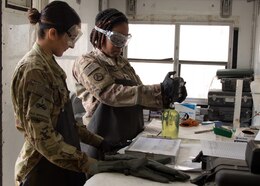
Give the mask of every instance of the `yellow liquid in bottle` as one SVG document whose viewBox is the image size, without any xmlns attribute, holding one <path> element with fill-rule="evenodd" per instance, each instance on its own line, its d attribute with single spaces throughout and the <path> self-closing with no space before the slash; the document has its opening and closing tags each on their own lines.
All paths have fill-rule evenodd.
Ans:
<svg viewBox="0 0 260 186">
<path fill-rule="evenodd" d="M 170 138 L 178 138 L 179 126 L 179 113 L 174 109 L 166 109 L 163 111 L 162 118 L 162 136 Z"/>
</svg>

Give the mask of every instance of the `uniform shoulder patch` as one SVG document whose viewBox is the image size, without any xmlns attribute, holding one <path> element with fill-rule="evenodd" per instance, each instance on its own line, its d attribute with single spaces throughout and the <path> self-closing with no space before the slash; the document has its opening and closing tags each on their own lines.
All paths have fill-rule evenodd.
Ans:
<svg viewBox="0 0 260 186">
<path fill-rule="evenodd" d="M 90 64 L 84 68 L 84 73 L 88 76 L 94 71 L 100 67 L 97 63 L 92 63 Z"/>
<path fill-rule="evenodd" d="M 99 73 L 95 73 L 93 76 L 94 80 L 99 81 L 103 80 L 104 78 L 103 74 Z"/>
<path fill-rule="evenodd" d="M 53 92 L 53 90 L 43 85 L 39 82 L 36 81 L 32 81 L 28 83 L 27 91 L 31 92 L 41 97 L 43 97 L 51 102 L 53 102 L 52 96 Z"/>
<path fill-rule="evenodd" d="M 28 116 L 35 121 L 41 121 L 48 122 L 50 118 L 50 111 L 48 107 L 44 98 L 41 98 L 33 105 L 32 106 L 29 110 Z"/>
</svg>

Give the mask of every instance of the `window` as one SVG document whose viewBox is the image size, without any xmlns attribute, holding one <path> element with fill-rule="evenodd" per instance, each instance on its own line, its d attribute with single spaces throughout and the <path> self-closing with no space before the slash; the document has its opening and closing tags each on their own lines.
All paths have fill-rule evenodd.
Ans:
<svg viewBox="0 0 260 186">
<path fill-rule="evenodd" d="M 212 26 L 198 25 L 200 26 L 194 25 L 180 25 L 180 49 L 179 58 L 180 60 L 201 61 L 201 62 L 205 61 L 209 61 L 213 62 L 216 61 L 227 63 L 228 59 L 229 37 L 229 26 Z"/>
<path fill-rule="evenodd" d="M 153 84 L 157 84 L 161 82 L 165 77 L 165 76 L 170 70 L 168 69 L 173 69 L 173 65 L 172 64 L 162 63 L 152 63 L 136 62 L 132 62 L 131 64 L 135 70 L 136 72 L 140 77 L 143 83 L 149 85 Z"/>
<path fill-rule="evenodd" d="M 167 72 L 174 70 L 186 81 L 186 86 L 188 93 L 187 101 L 195 101 L 202 104 L 207 103 L 207 97 L 208 91 L 212 83 L 218 69 L 223 69 L 228 67 L 230 62 L 230 36 L 231 25 L 204 25 L 181 24 L 177 24 L 129 24 L 129 31 L 133 36 L 127 48 L 127 56 L 130 62 L 140 77 L 144 84 L 157 84 L 162 82 Z"/>
<path fill-rule="evenodd" d="M 142 24 L 130 24 L 129 28 L 129 32 L 132 34 L 132 38 L 128 46 L 128 58 L 143 59 L 160 59 L 173 58 L 174 52 L 175 30 L 175 26 L 173 25 L 156 25 L 146 24 L 148 25 Z"/>
<path fill-rule="evenodd" d="M 175 29 L 175 25 L 164 25 L 152 24 L 154 25 L 146 24 L 130 24 L 129 28 L 129 32 L 133 35 L 131 40 L 127 48 L 128 48 L 127 55 L 130 60 L 131 64 L 134 68 L 144 84 L 158 84 L 163 80 L 166 73 L 170 71 L 169 69 L 173 70 L 174 41 Z M 137 62 L 134 62 L 136 58 Z"/>
<path fill-rule="evenodd" d="M 216 81 L 214 82 L 217 68 L 218 69 L 224 69 L 225 67 L 226 66 L 214 65 L 200 65 L 186 64 L 182 64 L 181 67 L 181 71 L 180 76 L 183 77 L 186 82 L 186 86 L 188 94 L 188 98 L 203 99 L 207 98 L 208 94 L 208 90 L 211 86 L 213 88 L 212 83 L 216 83 Z M 220 85 L 215 85 L 214 88 L 221 88 Z"/>
</svg>

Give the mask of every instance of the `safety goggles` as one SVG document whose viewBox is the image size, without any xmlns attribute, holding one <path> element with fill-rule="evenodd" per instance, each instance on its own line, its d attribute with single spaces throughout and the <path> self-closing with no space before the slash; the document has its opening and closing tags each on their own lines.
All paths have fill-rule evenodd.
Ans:
<svg viewBox="0 0 260 186">
<path fill-rule="evenodd" d="M 68 46 L 72 48 L 74 48 L 75 44 L 82 35 L 83 34 L 79 26 L 78 25 L 74 25 L 67 31 L 66 32 L 69 38 L 68 42 Z"/>
<path fill-rule="evenodd" d="M 93 28 L 99 32 L 105 34 L 108 39 L 110 40 L 113 45 L 117 47 L 122 48 L 126 46 L 127 46 L 127 45 L 131 38 L 132 37 L 131 34 L 128 34 L 127 36 L 117 32 L 113 31 L 104 30 L 96 26 Z"/>
</svg>

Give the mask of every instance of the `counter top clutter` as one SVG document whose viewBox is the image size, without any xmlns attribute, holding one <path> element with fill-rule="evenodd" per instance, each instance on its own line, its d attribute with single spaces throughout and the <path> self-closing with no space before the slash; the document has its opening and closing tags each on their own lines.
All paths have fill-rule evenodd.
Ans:
<svg viewBox="0 0 260 186">
<path fill-rule="evenodd" d="M 175 147 L 176 153 L 176 164 L 170 164 L 167 166 L 174 168 L 187 171 L 189 170 L 193 173 L 188 173 L 191 177 L 195 177 L 199 173 L 195 171 L 200 171 L 201 163 L 192 163 L 192 159 L 200 152 L 200 144 L 199 140 L 188 141 L 184 139 L 181 139 L 169 141 L 171 139 L 166 139 L 166 142 L 161 140 L 160 141 L 161 137 L 157 138 L 161 131 L 161 120 L 154 119 L 151 123 L 147 125 L 145 129 L 136 139 L 138 139 L 141 141 L 135 140 L 130 148 L 137 150 L 141 149 L 140 144 L 135 142 L 143 142 L 144 138 L 148 137 L 151 141 L 156 140 L 158 146 L 161 143 L 167 143 L 169 148 L 173 144 L 177 144 L 177 147 Z M 132 186 L 140 185 L 145 186 L 153 186 L 164 185 L 164 183 L 160 183 L 148 180 L 116 173 L 103 173 L 95 175 L 86 182 L 85 186 L 113 186 L 122 186 L 122 184 Z M 183 182 L 174 181 L 167 184 L 168 185 L 188 185 L 192 184 L 189 181 Z M 155 151 L 154 146 L 150 144 L 150 150 Z M 121 149 L 120 153 L 124 153 L 125 149 Z M 172 150 L 166 149 L 164 151 L 170 151 Z M 159 147 L 163 149 L 163 146 Z M 194 164 L 191 166 L 189 165 Z"/>
<path fill-rule="evenodd" d="M 241 143 L 234 142 L 240 134 L 241 138 L 246 136 L 242 131 L 251 129 L 246 129 L 242 128 L 234 132 L 231 137 L 228 137 L 220 135 L 216 135 L 213 130 L 214 126 L 214 122 L 201 124 L 195 127 L 179 127 L 179 135 L 178 139 L 171 139 L 176 142 L 167 144 L 173 144 L 177 142 L 177 150 L 175 156 L 176 160 L 175 163 L 166 165 L 168 166 L 183 171 L 190 175 L 191 180 L 198 177 L 201 173 L 202 163 L 194 162 L 193 161 L 202 151 L 209 156 L 214 156 L 214 155 L 225 158 L 237 157 L 238 160 L 244 159 L 245 153 L 246 143 Z M 130 149 L 137 151 L 145 147 L 148 152 L 141 152 L 144 154 L 148 154 L 147 158 L 155 157 L 152 152 L 153 150 L 155 154 L 160 154 L 160 152 L 156 152 L 165 146 L 163 145 L 158 147 L 164 138 L 160 136 L 162 128 L 162 123 L 160 119 L 153 119 L 148 125 L 147 123 L 145 130 L 135 138 L 130 146 L 120 150 L 119 153 L 124 153 Z M 154 186 L 164 185 L 165 184 L 152 181 L 131 176 L 125 176 L 124 174 L 112 173 L 101 173 L 92 177 L 86 182 L 85 186 L 112 186 L 118 186 L 123 184 L 127 186 L 145 185 Z M 182 182 L 169 182 L 167 185 L 182 186 L 194 185 L 190 181 Z M 146 146 L 143 140 L 147 139 L 152 140 L 157 140 L 155 144 Z M 253 137 L 259 131 L 255 128 Z M 170 140 L 169 138 L 164 140 Z M 168 148 L 166 151 L 170 151 Z M 204 131 L 206 132 L 199 132 Z"/>
</svg>

